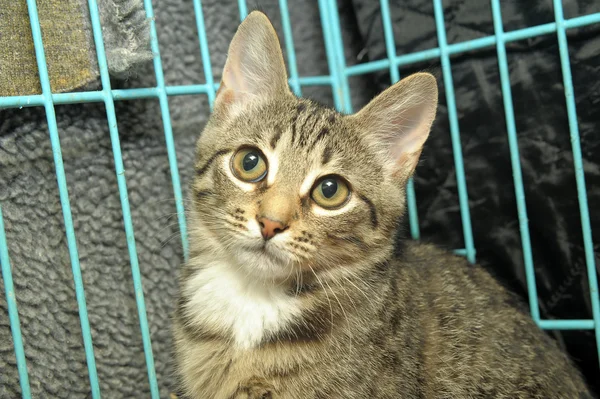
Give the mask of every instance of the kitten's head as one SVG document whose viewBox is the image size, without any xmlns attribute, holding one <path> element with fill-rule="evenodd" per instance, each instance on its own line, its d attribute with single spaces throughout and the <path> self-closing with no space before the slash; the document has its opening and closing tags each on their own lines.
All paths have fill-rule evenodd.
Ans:
<svg viewBox="0 0 600 399">
<path fill-rule="evenodd" d="M 202 240 L 235 261 L 246 273 L 275 280 L 296 276 L 300 272 L 309 273 L 367 263 L 387 255 L 393 246 L 394 233 L 405 208 L 405 184 L 413 172 L 434 118 L 437 104 L 437 88 L 434 76 L 422 73 L 413 75 L 390 87 L 354 115 L 344 115 L 305 99 L 299 99 L 290 92 L 283 57 L 275 31 L 264 13 L 253 12 L 241 24 L 231 44 L 211 119 L 199 139 L 191 225 L 192 246 Z"/>
</svg>

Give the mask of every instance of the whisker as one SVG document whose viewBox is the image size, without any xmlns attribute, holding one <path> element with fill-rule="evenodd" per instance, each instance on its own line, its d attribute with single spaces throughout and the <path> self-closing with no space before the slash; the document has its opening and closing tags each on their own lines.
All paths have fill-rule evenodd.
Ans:
<svg viewBox="0 0 600 399">
<path fill-rule="evenodd" d="M 352 340 L 353 342 L 353 336 L 349 318 L 348 318 L 347 314 L 338 297 L 327 281 L 328 280 L 325 280 L 325 284 L 327 285 L 334 297 L 340 307 L 340 309 L 344 315 L 345 318 L 349 328 L 348 328 L 350 341 L 349 342 L 349 350 L 352 351 L 353 347 Z"/>
<path fill-rule="evenodd" d="M 335 282 L 337 286 L 341 289 L 350 302 L 356 312 L 358 309 L 354 300 L 350 294 L 349 294 L 346 286 L 340 281 L 336 279 L 337 280 L 332 280 L 332 282 Z M 342 277 L 344 277 L 343 274 Z"/>
<path fill-rule="evenodd" d="M 372 299 L 366 294 L 364 290 L 363 290 L 354 283 L 351 279 L 344 275 L 341 276 L 345 279 L 344 280 L 351 284 L 354 288 L 361 293 L 370 304 L 372 304 Z"/>
<path fill-rule="evenodd" d="M 330 310 L 331 324 L 333 327 L 334 323 L 333 310 L 329 296 L 323 284 L 318 276 L 315 272 L 311 265 L 308 265 L 308 266 L 310 270 L 316 278 L 319 283 L 323 289 L 324 292 L 326 296 L 329 306 Z"/>
<path fill-rule="evenodd" d="M 161 249 L 165 248 L 167 244 L 168 244 L 173 240 L 176 238 L 181 237 L 180 231 L 177 231 L 169 235 L 169 237 L 161 242 Z"/>
</svg>

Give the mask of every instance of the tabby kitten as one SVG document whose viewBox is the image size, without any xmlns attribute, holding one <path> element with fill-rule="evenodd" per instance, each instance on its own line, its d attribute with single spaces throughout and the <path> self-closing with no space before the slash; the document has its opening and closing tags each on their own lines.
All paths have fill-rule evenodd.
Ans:
<svg viewBox="0 0 600 399">
<path fill-rule="evenodd" d="M 241 25 L 232 41 L 212 116 L 199 139 L 190 220 L 190 259 L 181 269 L 180 295 L 174 321 L 176 364 L 183 394 L 190 398 L 505 398 L 591 398 L 580 374 L 552 340 L 536 326 L 514 298 L 480 267 L 470 265 L 462 258 L 422 243 L 405 242 L 395 246 L 395 233 L 405 210 L 405 185 L 414 170 L 435 115 L 438 95 L 435 77 L 425 73 L 413 74 L 383 92 L 355 115 L 343 115 L 305 99 L 297 98 L 289 91 L 285 67 L 276 33 L 264 13 L 252 12 Z"/>
</svg>

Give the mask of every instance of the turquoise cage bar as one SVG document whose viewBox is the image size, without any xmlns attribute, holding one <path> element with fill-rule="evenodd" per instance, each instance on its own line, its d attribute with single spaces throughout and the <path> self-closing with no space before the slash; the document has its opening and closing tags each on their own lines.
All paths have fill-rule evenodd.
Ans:
<svg viewBox="0 0 600 399">
<path fill-rule="evenodd" d="M 325 85 L 331 87 L 335 106 L 340 112 L 353 113 L 349 77 L 388 69 L 392 84 L 400 79 L 399 67 L 423 61 L 439 59 L 442 67 L 456 172 L 464 247 L 455 251 L 474 263 L 476 254 L 468 204 L 468 193 L 461 151 L 460 124 L 455 103 L 450 56 L 479 49 L 496 47 L 513 176 L 531 315 L 540 328 L 563 330 L 594 330 L 600 359 L 600 304 L 590 219 L 571 71 L 566 30 L 600 23 L 600 12 L 565 20 L 561 0 L 553 0 L 555 20 L 551 23 L 505 32 L 502 21 L 500 0 L 491 0 L 494 35 L 449 45 L 446 38 L 442 0 L 432 0 L 439 47 L 408 54 L 396 55 L 389 0 L 380 0 L 387 58 L 350 66 L 346 65 L 336 0 L 318 0 L 329 71 L 328 76 L 299 76 L 287 0 L 279 0 L 290 86 L 296 95 L 301 95 L 303 86 Z M 572 149 L 593 318 L 588 320 L 544 320 L 540 318 L 525 199 L 506 50 L 506 43 L 544 35 L 557 35 Z M 151 22 L 150 29 L 156 87 L 132 89 L 112 89 L 105 56 L 97 0 L 88 0 L 101 80 L 101 90 L 69 93 L 51 93 L 36 0 L 27 1 L 42 94 L 26 96 L 0 97 L 0 108 L 44 107 L 47 120 L 73 277 L 90 384 L 91 397 L 97 399 L 101 397 L 76 240 L 55 114 L 55 105 L 96 102 L 104 104 L 109 128 L 137 306 L 151 397 L 157 399 L 159 395 L 134 234 L 114 102 L 150 98 L 159 99 L 173 189 L 173 199 L 176 207 L 184 257 L 188 256 L 188 248 L 182 194 L 168 103 L 171 96 L 203 94 L 207 96 L 211 109 L 218 86 L 210 72 L 205 77 L 205 82 L 192 85 L 166 86 L 164 77 L 151 0 L 144 0 L 146 14 Z M 26 363 L 26 347 L 21 337 L 21 328 L 11 271 L 11 267 L 24 267 L 10 264 L 7 241 L 11 233 L 5 231 L 0 203 L 0 263 L 21 389 L 23 398 L 31 398 L 27 368 L 36 366 Z M 193 0 L 202 63 L 205 73 L 212 70 L 201 0 Z M 419 227 L 414 188 L 411 180 L 407 189 L 410 230 L 413 238 L 419 239 Z M 240 19 L 244 19 L 248 12 L 246 0 L 238 0 Z"/>
</svg>

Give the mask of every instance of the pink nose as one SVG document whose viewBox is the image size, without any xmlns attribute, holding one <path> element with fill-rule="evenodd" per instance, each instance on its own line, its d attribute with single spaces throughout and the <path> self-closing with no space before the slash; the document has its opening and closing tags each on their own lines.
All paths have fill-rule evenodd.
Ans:
<svg viewBox="0 0 600 399">
<path fill-rule="evenodd" d="M 282 232 L 288 227 L 283 223 L 279 221 L 275 221 L 265 217 L 260 217 L 257 219 L 260 226 L 262 235 L 265 240 L 269 240 L 277 234 Z"/>
</svg>

